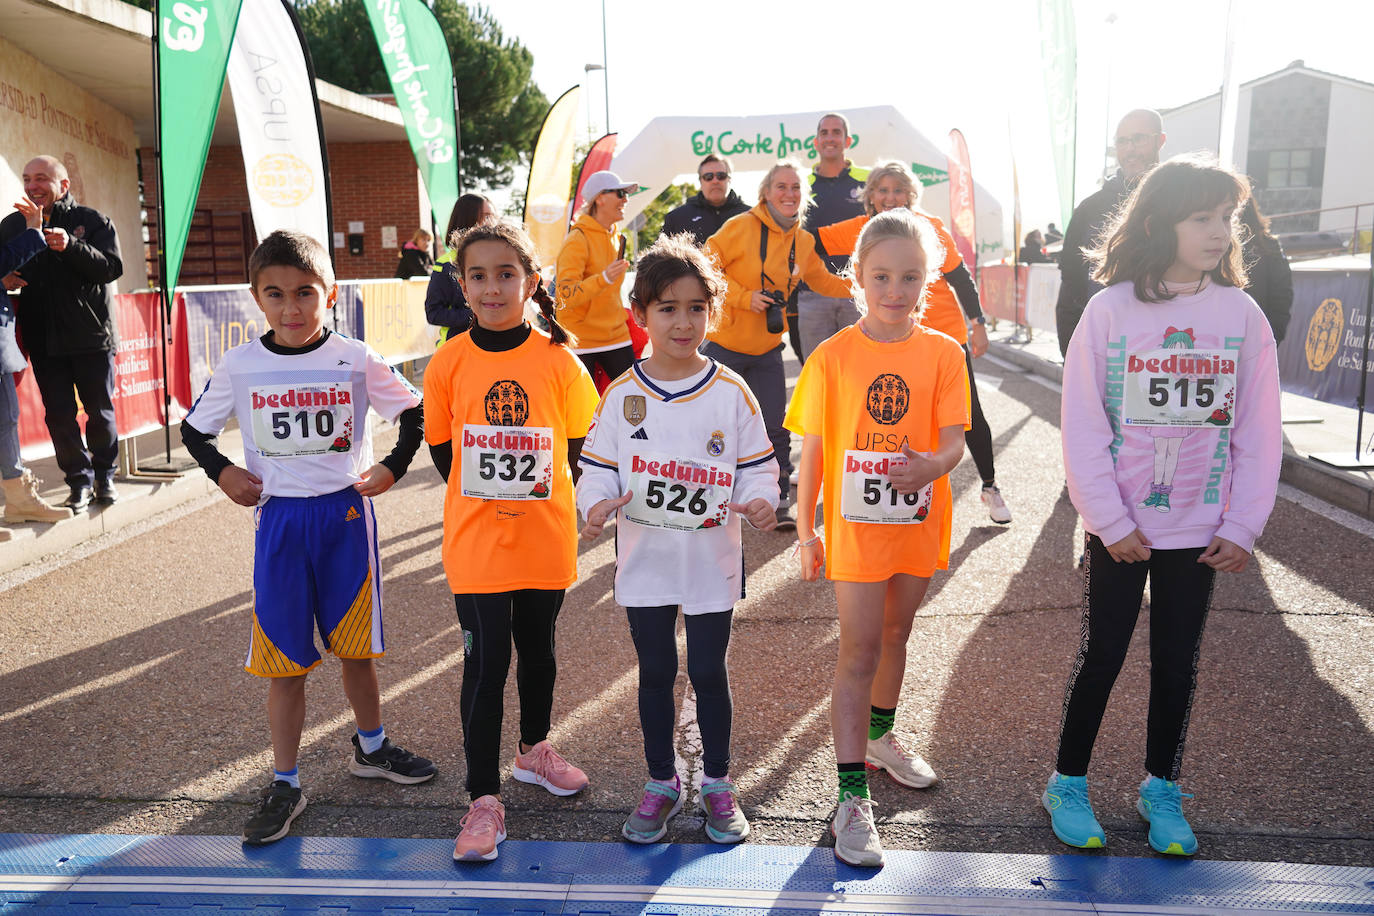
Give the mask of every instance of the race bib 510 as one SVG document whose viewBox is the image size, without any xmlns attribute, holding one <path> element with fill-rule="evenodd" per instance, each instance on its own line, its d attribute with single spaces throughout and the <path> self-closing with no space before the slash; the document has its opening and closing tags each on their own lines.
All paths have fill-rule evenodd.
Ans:
<svg viewBox="0 0 1374 916">
<path fill-rule="evenodd" d="M 929 516 L 933 494 L 933 481 L 915 493 L 903 494 L 898 492 L 889 479 L 889 470 L 906 464 L 907 458 L 901 453 L 848 450 L 844 453 L 841 486 L 841 517 L 850 522 L 876 524 L 920 524 Z M 931 453 L 919 453 L 926 457 Z"/>
<path fill-rule="evenodd" d="M 678 530 L 694 530 L 722 526 L 728 517 L 728 506 L 733 490 L 735 470 L 733 466 L 718 465 L 708 461 L 649 454 L 631 456 L 627 488 L 633 494 L 631 500 L 619 511 L 625 519 L 641 525 Z"/>
<path fill-rule="evenodd" d="M 1123 416 L 1123 424 L 1132 426 L 1213 427 L 1230 428 L 1234 423 L 1238 350 L 1158 349 L 1128 355 Z"/>
<path fill-rule="evenodd" d="M 464 496 L 482 499 L 521 500 L 543 500 L 551 498 L 553 454 L 553 429 L 545 427 L 514 427 L 469 425 L 463 427 L 461 447 L 461 491 Z"/>
<path fill-rule="evenodd" d="M 268 458 L 290 458 L 349 451 L 352 445 L 354 410 L 350 385 L 327 382 L 252 387 L 249 392 L 251 419 L 254 443 L 262 456 Z"/>
</svg>

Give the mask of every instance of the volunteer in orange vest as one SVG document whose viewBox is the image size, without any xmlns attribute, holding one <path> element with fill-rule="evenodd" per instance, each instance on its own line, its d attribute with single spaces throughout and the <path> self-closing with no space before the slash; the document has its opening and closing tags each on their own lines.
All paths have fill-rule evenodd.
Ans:
<svg viewBox="0 0 1374 916">
<path fill-rule="evenodd" d="M 621 290 L 628 263 L 618 252 L 618 224 L 623 217 L 628 196 L 638 190 L 638 183 L 622 181 L 614 172 L 603 170 L 591 174 L 584 186 L 584 210 L 573 225 L 557 258 L 556 279 L 557 316 L 560 322 L 574 338 L 573 351 L 592 373 L 599 364 L 610 382 L 630 368 L 635 359 Z"/>
<path fill-rule="evenodd" d="M 830 272 L 816 252 L 814 238 L 799 225 L 809 203 L 801 165 L 792 159 L 777 162 L 766 174 L 759 189 L 760 202 L 749 211 L 732 218 L 706 242 L 705 249 L 716 260 L 726 277 L 728 289 L 720 322 L 709 335 L 701 353 L 720 362 L 744 378 L 759 403 L 780 470 L 780 490 L 784 497 L 777 511 L 778 527 L 787 531 L 797 527 L 790 510 L 790 435 L 783 425 L 786 397 L 786 383 L 782 359 L 783 337 L 787 329 L 786 307 L 794 303 L 802 280 L 823 295 L 837 297 L 851 294 L 848 283 Z"/>
<path fill-rule="evenodd" d="M 972 358 L 982 356 L 988 348 L 985 320 L 975 284 L 949 233 L 938 218 L 919 208 L 920 186 L 906 165 L 896 160 L 877 163 L 870 171 L 863 195 L 865 215 L 821 228 L 819 234 L 824 249 L 831 254 L 851 254 L 862 228 L 871 216 L 899 207 L 908 208 L 932 224 L 944 249 L 945 259 L 940 266 L 939 277 L 927 292 L 927 303 L 920 320 L 923 325 L 947 334 L 963 346 L 970 384 L 971 426 L 965 433 L 966 443 L 982 480 L 981 498 L 991 520 L 999 524 L 1010 524 L 1011 514 L 996 483 L 991 430 L 982 411 L 974 379 Z"/>
</svg>

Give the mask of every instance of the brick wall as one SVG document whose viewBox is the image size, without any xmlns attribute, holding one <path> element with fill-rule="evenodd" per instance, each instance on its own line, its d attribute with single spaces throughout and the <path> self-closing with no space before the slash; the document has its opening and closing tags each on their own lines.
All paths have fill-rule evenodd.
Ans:
<svg viewBox="0 0 1374 916">
<path fill-rule="evenodd" d="M 382 248 L 382 226 L 395 226 L 398 246 L 408 240 L 419 224 L 421 185 L 409 145 L 402 142 L 328 144 L 335 232 L 347 234 L 349 221 L 364 222 L 364 247 L 362 256 L 350 255 L 346 247 L 334 250 L 338 279 L 387 278 L 394 274 L 399 248 Z M 232 280 L 229 274 L 237 274 L 253 244 L 250 235 L 244 252 L 233 250 L 242 244 L 220 230 L 241 220 L 251 227 L 251 216 L 242 156 L 237 147 L 214 147 L 209 150 L 196 209 L 211 211 L 217 229 L 215 255 L 219 272 L 213 282 L 246 282 L 246 273 Z M 144 172 L 144 194 L 150 220 L 155 221 L 156 189 L 153 149 L 141 149 Z M 150 276 L 156 276 L 155 252 L 149 249 Z M 332 246 L 332 239 L 320 240 Z M 155 238 L 155 226 L 149 229 Z"/>
</svg>

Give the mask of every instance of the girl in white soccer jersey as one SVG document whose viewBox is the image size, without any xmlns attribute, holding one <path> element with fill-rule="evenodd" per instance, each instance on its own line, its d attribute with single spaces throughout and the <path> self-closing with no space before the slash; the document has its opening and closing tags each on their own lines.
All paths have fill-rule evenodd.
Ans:
<svg viewBox="0 0 1374 916">
<path fill-rule="evenodd" d="M 734 844 L 750 831 L 728 776 L 732 707 L 726 661 L 734 603 L 744 595 L 740 515 L 757 528 L 773 529 L 779 496 L 777 464 L 757 402 L 739 376 L 697 350 L 719 314 L 726 284 L 705 255 L 684 236 L 660 240 L 639 259 L 631 303 L 636 320 L 647 329 L 653 352 L 607 388 L 581 452 L 582 477 L 577 488 L 578 505 L 586 519 L 583 538 L 597 538 L 612 515 L 619 514 L 615 599 L 626 608 L 639 663 L 638 699 L 649 777 L 641 802 L 623 825 L 622 834 L 633 842 L 652 843 L 665 835 L 668 820 L 682 808 L 684 788 L 675 769 L 673 688 L 678 669 L 675 629 L 679 606 L 685 618 L 689 677 L 695 692 L 703 747 L 704 775 L 699 798 L 710 840 Z"/>
<path fill-rule="evenodd" d="M 1210 162 L 1182 156 L 1155 167 L 1136 188 L 1095 258 L 1097 279 L 1107 286 L 1089 302 L 1066 351 L 1061 428 L 1068 490 L 1087 532 L 1083 623 L 1063 707 L 1056 767 L 1041 798 L 1057 838 L 1073 847 L 1096 848 L 1107 841 L 1089 803 L 1086 773 L 1105 708 L 1134 631 L 1146 581 L 1150 584 L 1150 696 L 1145 745 L 1145 775 L 1136 808 L 1149 823 L 1149 845 L 1164 854 L 1193 855 L 1199 843 L 1182 811 L 1180 776 L 1185 737 L 1192 709 L 1202 635 L 1216 573 L 1242 571 L 1274 505 L 1282 451 L 1278 368 L 1273 334 L 1260 308 L 1243 291 L 1245 275 L 1234 213 L 1249 193 L 1243 178 Z"/>
</svg>

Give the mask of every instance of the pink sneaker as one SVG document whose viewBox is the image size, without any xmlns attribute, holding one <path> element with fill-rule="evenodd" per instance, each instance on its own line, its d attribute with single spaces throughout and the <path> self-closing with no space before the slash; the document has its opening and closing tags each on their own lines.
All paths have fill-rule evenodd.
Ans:
<svg viewBox="0 0 1374 916">
<path fill-rule="evenodd" d="M 517 753 L 514 762 L 512 775 L 519 781 L 542 786 L 553 794 L 560 796 L 570 796 L 588 786 L 588 778 L 582 770 L 570 764 L 554 750 L 546 739 L 534 745 L 526 754 Z"/>
<path fill-rule="evenodd" d="M 473 800 L 466 815 L 460 821 L 460 831 L 456 839 L 453 856 L 455 861 L 491 861 L 498 857 L 497 845 L 507 837 L 504 827 L 504 806 L 496 795 L 486 795 Z"/>
</svg>

